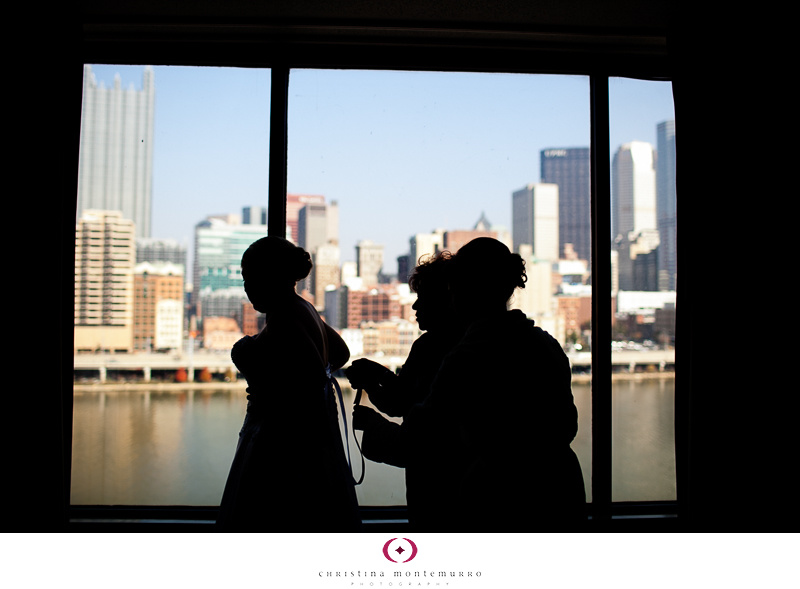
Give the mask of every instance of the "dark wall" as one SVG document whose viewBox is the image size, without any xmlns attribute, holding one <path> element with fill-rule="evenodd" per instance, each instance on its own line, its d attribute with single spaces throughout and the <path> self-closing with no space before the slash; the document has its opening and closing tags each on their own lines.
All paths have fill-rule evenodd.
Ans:
<svg viewBox="0 0 800 589">
<path fill-rule="evenodd" d="M 637 0 L 502 0 L 489 2 L 454 0 L 410 0 L 380 3 L 367 0 L 302 0 L 264 1 L 236 0 L 223 2 L 213 1 L 173 0 L 166 2 L 157 0 L 109 2 L 105 0 L 85 0 L 77 3 L 79 10 L 87 19 L 107 17 L 111 18 L 164 20 L 169 19 L 188 20 L 211 19 L 277 19 L 333 22 L 344 21 L 379 22 L 411 22 L 419 24 L 440 24 L 445 27 L 471 25 L 479 26 L 503 25 L 517 28 L 530 27 L 543 27 L 563 29 L 648 29 L 652 31 L 664 30 L 675 4 L 664 0 L 641 2 Z"/>
<path fill-rule="evenodd" d="M 522 71 L 590 71 L 674 78 L 678 135 L 679 247 L 678 352 L 678 430 L 679 488 L 687 529 L 738 530 L 785 528 L 789 483 L 785 444 L 771 423 L 785 402 L 769 394 L 790 387 L 769 384 L 775 372 L 761 333 L 749 325 L 739 297 L 720 295 L 722 276 L 742 278 L 742 268 L 754 267 L 753 248 L 737 248 L 756 227 L 767 233 L 758 210 L 731 206 L 730 195 L 741 192 L 740 171 L 747 169 L 746 149 L 730 149 L 760 131 L 748 118 L 760 93 L 741 83 L 747 40 L 719 14 L 712 19 L 672 2 L 609 1 L 396 2 L 387 7 L 371 2 L 202 2 L 146 2 L 84 2 L 61 6 L 60 11 L 7 19 L 6 28 L 15 28 L 13 80 L 27 89 L 10 121 L 15 142 L 9 170 L 26 181 L 12 212 L 36 221 L 39 234 L 35 248 L 21 250 L 27 296 L 34 296 L 31 313 L 10 326 L 11 334 L 23 334 L 15 353 L 15 372 L 23 375 L 19 406 L 3 410 L 12 427 L 9 529 L 58 531 L 65 528 L 71 410 L 71 370 L 73 237 L 82 62 L 270 64 L 291 56 L 293 64 L 317 64 L 329 59 L 357 67 L 373 66 Z M 717 242 L 729 243 L 737 254 L 714 257 L 715 275 L 709 275 L 708 259 L 698 254 L 708 243 L 710 227 Z M 710 339 L 707 326 L 713 321 L 716 335 Z M 44 200 L 48 207 L 29 206 Z"/>
</svg>

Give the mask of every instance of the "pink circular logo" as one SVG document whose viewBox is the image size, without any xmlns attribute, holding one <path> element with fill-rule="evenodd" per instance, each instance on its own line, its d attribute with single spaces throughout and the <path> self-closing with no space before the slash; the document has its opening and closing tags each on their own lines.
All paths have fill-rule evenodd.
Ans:
<svg viewBox="0 0 800 589">
<path fill-rule="evenodd" d="M 407 538 L 392 538 L 383 545 L 383 555 L 390 561 L 394 563 L 403 563 L 411 561 L 417 554 L 417 547 L 415 543 Z"/>
</svg>

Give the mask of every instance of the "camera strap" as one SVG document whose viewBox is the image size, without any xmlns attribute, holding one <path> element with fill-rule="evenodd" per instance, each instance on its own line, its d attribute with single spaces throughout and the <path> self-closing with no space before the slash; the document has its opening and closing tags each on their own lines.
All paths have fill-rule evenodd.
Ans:
<svg viewBox="0 0 800 589">
<path fill-rule="evenodd" d="M 337 398 L 344 427 L 345 442 L 345 446 L 347 453 L 348 466 L 355 485 L 360 485 L 363 481 L 365 469 L 365 462 L 362 449 L 358 440 L 353 430 L 353 438 L 361 456 L 361 471 L 360 478 L 356 481 L 353 471 L 350 452 L 349 437 L 349 429 L 347 421 L 345 408 L 341 388 L 336 378 L 331 375 L 329 365 L 326 370 L 328 379 L 336 393 Z M 360 394 L 356 397 L 360 400 Z"/>
</svg>

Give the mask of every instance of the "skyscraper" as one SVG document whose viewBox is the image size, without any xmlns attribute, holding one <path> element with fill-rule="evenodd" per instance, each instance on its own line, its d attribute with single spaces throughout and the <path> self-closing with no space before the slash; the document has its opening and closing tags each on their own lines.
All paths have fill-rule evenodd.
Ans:
<svg viewBox="0 0 800 589">
<path fill-rule="evenodd" d="M 76 351 L 93 351 L 98 349 L 127 352 L 132 348 L 133 300 L 133 273 L 135 261 L 135 247 L 133 223 L 117 211 L 85 210 L 76 225 L 75 257 L 75 288 L 74 345 Z"/>
<path fill-rule="evenodd" d="M 558 184 L 559 212 L 559 253 L 563 257 L 566 243 L 573 243 L 573 249 L 581 259 L 589 260 L 591 255 L 590 206 L 591 202 L 590 191 L 591 172 L 590 163 L 590 149 L 586 147 L 556 148 L 545 149 L 540 152 L 541 183 Z"/>
<path fill-rule="evenodd" d="M 312 269 L 312 291 L 314 295 L 315 304 L 318 310 L 324 310 L 326 305 L 325 298 L 325 294 L 328 290 L 337 288 L 341 285 L 340 268 L 340 253 L 339 246 L 333 243 L 327 243 L 318 247 L 313 257 L 314 265 Z"/>
<path fill-rule="evenodd" d="M 513 251 L 518 253 L 521 245 L 528 244 L 533 247 L 532 255 L 538 259 L 554 262 L 558 260 L 559 252 L 558 206 L 559 198 L 559 190 L 556 184 L 532 183 L 512 194 L 512 235 Z"/>
<path fill-rule="evenodd" d="M 337 201 L 332 201 L 326 205 L 327 231 L 327 243 L 339 246 L 339 209 Z"/>
<path fill-rule="evenodd" d="M 299 244 L 298 227 L 300 210 L 304 207 L 311 204 L 325 204 L 325 198 L 321 195 L 311 195 L 287 194 L 286 207 L 286 217 L 287 227 L 286 238 L 296 244 Z"/>
<path fill-rule="evenodd" d="M 657 226 L 660 238 L 659 254 L 658 258 L 659 276 L 658 284 L 659 290 L 675 290 L 677 272 L 676 259 L 677 253 L 676 235 L 677 223 L 676 171 L 675 120 L 669 120 L 657 124 L 657 159 L 656 174 Z"/>
<path fill-rule="evenodd" d="M 369 240 L 362 240 L 357 243 L 356 248 L 357 274 L 363 281 L 363 285 L 367 287 L 379 284 L 383 263 L 384 245 L 376 244 Z"/>
<path fill-rule="evenodd" d="M 136 237 L 150 237 L 151 215 L 155 97 L 154 73 L 151 67 L 144 68 L 142 90 L 122 89 L 119 74 L 115 78 L 113 87 L 107 88 L 97 82 L 90 65 L 84 65 L 84 76 L 77 209 L 78 219 L 87 209 L 112 210 L 120 211 L 123 217 L 134 222 Z"/>
<path fill-rule="evenodd" d="M 340 257 L 338 242 L 338 205 L 335 201 L 329 204 L 312 202 L 302 207 L 298 212 L 297 229 L 297 244 L 302 247 L 311 255 L 313 263 L 312 269 L 308 278 L 298 283 L 298 292 L 306 290 L 313 296 L 314 304 L 318 310 L 322 311 L 325 307 L 325 290 L 329 287 L 338 287 L 340 283 L 339 269 Z"/>
<path fill-rule="evenodd" d="M 316 252 L 317 248 L 327 243 L 327 232 L 328 228 L 327 211 L 326 205 L 324 204 L 308 204 L 301 208 L 298 213 L 297 230 L 297 245 L 303 248 L 312 255 Z"/>
<path fill-rule="evenodd" d="M 653 147 L 648 142 L 632 141 L 621 146 L 613 157 L 612 168 L 612 240 L 620 235 L 626 236 L 631 232 L 638 232 L 648 229 L 656 229 L 656 191 Z"/>
</svg>

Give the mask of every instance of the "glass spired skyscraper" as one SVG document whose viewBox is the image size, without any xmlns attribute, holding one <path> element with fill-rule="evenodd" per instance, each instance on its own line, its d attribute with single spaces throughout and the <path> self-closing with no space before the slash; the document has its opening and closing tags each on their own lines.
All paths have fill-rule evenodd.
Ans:
<svg viewBox="0 0 800 589">
<path fill-rule="evenodd" d="M 86 209 L 120 211 L 123 218 L 134 222 L 136 237 L 150 237 L 154 130 L 155 87 L 153 70 L 149 67 L 144 69 L 142 89 L 122 88 L 120 76 L 116 76 L 112 88 L 107 88 L 96 80 L 90 65 L 84 65 L 84 75 L 77 208 L 78 219 Z"/>
</svg>

